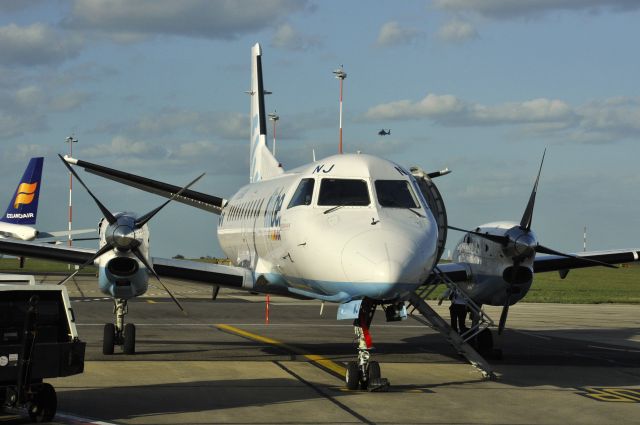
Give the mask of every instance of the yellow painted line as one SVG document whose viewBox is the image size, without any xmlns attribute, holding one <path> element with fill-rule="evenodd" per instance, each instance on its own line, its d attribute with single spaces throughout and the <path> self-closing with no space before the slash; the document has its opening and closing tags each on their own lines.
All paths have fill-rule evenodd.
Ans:
<svg viewBox="0 0 640 425">
<path fill-rule="evenodd" d="M 309 354 L 295 347 L 274 339 L 255 334 L 233 326 L 224 324 L 214 325 L 219 329 L 247 338 L 256 341 L 284 348 L 285 349 L 298 355 L 305 357 L 307 360 L 335 373 L 340 376 L 344 376 L 346 373 L 346 369 L 338 364 L 319 355 Z"/>
<path fill-rule="evenodd" d="M 148 303 L 154 304 L 157 303 L 157 302 L 153 300 L 149 300 L 149 299 L 145 301 Z"/>
</svg>

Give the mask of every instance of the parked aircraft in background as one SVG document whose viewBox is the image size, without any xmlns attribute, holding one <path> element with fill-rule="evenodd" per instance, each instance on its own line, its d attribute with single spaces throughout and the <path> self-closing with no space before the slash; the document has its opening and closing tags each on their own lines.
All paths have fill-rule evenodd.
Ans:
<svg viewBox="0 0 640 425">
<path fill-rule="evenodd" d="M 532 279 L 532 274 L 524 271 L 556 270 L 638 260 L 638 251 L 622 250 L 607 254 L 584 253 L 579 257 L 560 254 L 535 259 L 530 252 L 536 245 L 530 230 L 533 201 L 522 224 L 524 234 L 508 242 L 509 231 L 501 229 L 493 242 L 507 242 L 503 253 L 495 247 L 489 260 L 496 266 L 487 272 L 496 279 L 479 276 L 479 265 L 486 264 L 484 252 L 460 258 L 464 248 L 458 249 L 458 263 L 437 265 L 446 243 L 446 213 L 442 199 L 431 179 L 447 174 L 448 170 L 427 174 L 417 169 L 409 170 L 393 162 L 366 154 L 338 154 L 286 172 L 266 146 L 266 122 L 260 45 L 252 47 L 250 167 L 249 182 L 228 200 L 68 157 L 66 161 L 91 173 L 209 211 L 219 215 L 217 232 L 220 245 L 234 266 L 148 257 L 148 237 L 141 220 L 129 215 L 109 217 L 108 209 L 100 207 L 108 224 L 101 222 L 101 247 L 98 251 L 21 242 L 0 241 L 0 252 L 32 256 L 82 264 L 98 263 L 101 270 L 101 287 L 110 289 L 115 298 L 132 293 L 149 274 L 264 293 L 340 303 L 340 317 L 354 319 L 358 354 L 357 361 L 349 362 L 345 379 L 349 388 L 375 388 L 381 386 L 380 365 L 370 358 L 371 339 L 369 327 L 377 306 L 382 306 L 389 321 L 406 316 L 405 301 L 410 300 L 416 307 L 416 288 L 443 278 L 461 283 L 466 292 L 483 304 L 512 304 L 525 295 L 529 286 L 518 282 Z M 439 325 L 443 333 L 460 347 L 460 337 Z M 100 259 L 105 252 L 110 252 L 108 261 Z M 501 259 L 511 255 L 508 265 Z M 516 284 L 521 292 L 514 297 Z M 522 256 L 515 265 L 514 256 Z M 480 238 L 475 232 L 469 238 Z"/>
<path fill-rule="evenodd" d="M 10 238 L 24 240 L 28 241 L 36 239 L 49 239 L 67 237 L 69 233 L 68 230 L 45 232 L 37 230 L 34 226 L 37 219 L 39 195 L 42 183 L 42 172 L 44 157 L 35 157 L 30 160 L 26 169 L 13 195 L 5 213 L 0 219 L 0 238 Z M 94 232 L 94 229 L 73 230 L 71 235 Z"/>
<path fill-rule="evenodd" d="M 378 135 L 383 136 L 390 135 L 391 133 L 391 129 L 389 129 L 385 131 L 385 129 L 381 129 L 378 133 Z"/>
</svg>

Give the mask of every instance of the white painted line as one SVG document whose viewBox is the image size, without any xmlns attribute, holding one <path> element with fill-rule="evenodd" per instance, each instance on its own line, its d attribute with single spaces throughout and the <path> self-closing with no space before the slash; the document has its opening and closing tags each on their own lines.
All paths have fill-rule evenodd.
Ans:
<svg viewBox="0 0 640 425">
<path fill-rule="evenodd" d="M 529 336 L 538 338 L 546 340 L 551 340 L 552 338 L 536 334 L 520 330 L 510 329 L 511 330 L 517 333 L 523 334 Z"/>
<path fill-rule="evenodd" d="M 593 348 L 601 349 L 606 350 L 623 352 L 638 353 L 640 353 L 640 350 L 626 349 L 621 349 L 609 347 L 605 347 L 593 345 L 588 345 L 588 347 Z"/>
<path fill-rule="evenodd" d="M 54 419 L 57 420 L 64 420 L 66 423 L 76 425 L 82 424 L 91 425 L 117 425 L 114 423 L 96 420 L 91 419 L 64 413 L 57 412 Z"/>
</svg>

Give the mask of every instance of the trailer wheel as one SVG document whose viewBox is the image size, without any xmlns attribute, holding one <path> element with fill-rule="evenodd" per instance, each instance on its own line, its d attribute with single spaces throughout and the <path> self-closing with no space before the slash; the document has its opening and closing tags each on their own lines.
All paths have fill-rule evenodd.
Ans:
<svg viewBox="0 0 640 425">
<path fill-rule="evenodd" d="M 114 324 L 110 323 L 106 323 L 104 326 L 103 343 L 103 355 L 111 355 L 114 353 L 115 337 L 115 328 Z"/>
<path fill-rule="evenodd" d="M 34 396 L 33 401 L 29 403 L 28 409 L 28 413 L 32 421 L 39 423 L 49 422 L 54 418 L 57 407 L 57 398 L 54 387 L 46 382 L 40 386 L 40 388 Z"/>
</svg>

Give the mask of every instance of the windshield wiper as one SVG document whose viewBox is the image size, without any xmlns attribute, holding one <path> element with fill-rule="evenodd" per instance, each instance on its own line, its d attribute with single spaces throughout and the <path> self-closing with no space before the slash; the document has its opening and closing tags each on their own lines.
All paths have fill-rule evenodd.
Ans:
<svg viewBox="0 0 640 425">
<path fill-rule="evenodd" d="M 406 207 L 406 209 L 412 212 L 418 216 L 418 217 L 423 218 L 424 218 L 424 216 L 418 212 L 409 207 Z"/>
<path fill-rule="evenodd" d="M 327 214 L 332 212 L 340 208 L 346 206 L 344 205 L 337 205 L 324 211 L 324 214 Z"/>
</svg>

